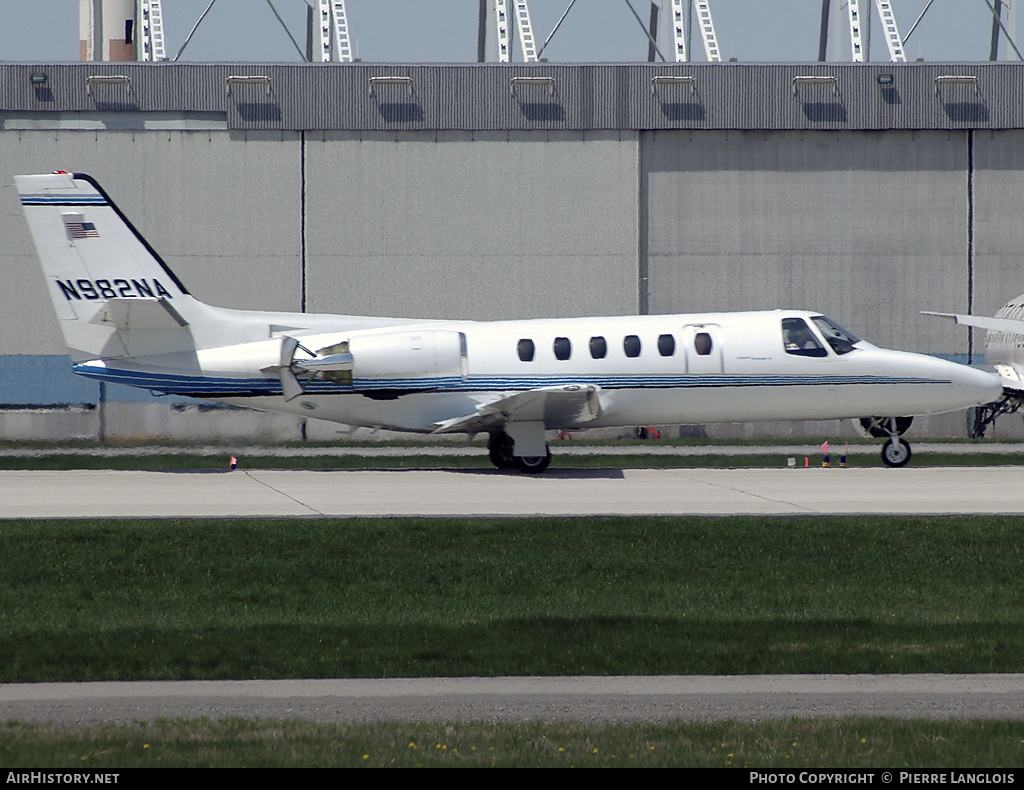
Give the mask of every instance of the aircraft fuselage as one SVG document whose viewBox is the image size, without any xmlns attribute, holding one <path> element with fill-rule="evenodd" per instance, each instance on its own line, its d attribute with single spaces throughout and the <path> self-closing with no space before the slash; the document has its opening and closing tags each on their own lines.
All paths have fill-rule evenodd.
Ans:
<svg viewBox="0 0 1024 790">
<path fill-rule="evenodd" d="M 795 355 L 784 348 L 782 320 L 798 318 L 810 324 L 815 312 L 779 311 L 651 316 L 598 317 L 485 322 L 455 321 L 403 322 L 348 332 L 291 333 L 311 352 L 347 343 L 354 361 L 350 374 L 309 378 L 300 396 L 286 401 L 274 370 L 280 356 L 281 340 L 276 338 L 197 351 L 187 370 L 180 355 L 137 357 L 128 365 L 116 360 L 76 365 L 78 373 L 162 391 L 353 424 L 429 433 L 446 420 L 474 411 L 482 399 L 543 388 L 594 387 L 600 402 L 599 413 L 578 417 L 566 412 L 543 415 L 546 429 L 657 424 L 688 424 L 763 420 L 832 419 L 881 414 L 916 415 L 954 410 L 995 390 L 992 376 L 929 356 L 882 349 L 860 340 L 849 353 L 837 354 L 818 336 L 822 356 Z M 292 327 L 303 318 L 298 314 L 289 316 Z"/>
</svg>

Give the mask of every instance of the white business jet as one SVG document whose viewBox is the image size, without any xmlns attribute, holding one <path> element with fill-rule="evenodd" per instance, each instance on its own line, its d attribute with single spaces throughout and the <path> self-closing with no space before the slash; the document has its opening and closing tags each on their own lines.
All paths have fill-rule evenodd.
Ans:
<svg viewBox="0 0 1024 790">
<path fill-rule="evenodd" d="M 911 448 L 900 436 L 912 416 L 950 411 L 995 401 L 1002 389 L 995 375 L 923 355 L 881 349 L 859 339 L 819 313 L 796 310 L 473 322 L 246 311 L 213 307 L 195 299 L 90 175 L 62 173 L 16 177 L 17 187 L 76 374 L 91 378 L 174 394 L 364 426 L 430 434 L 487 432 L 493 465 L 536 474 L 551 462 L 544 431 L 571 428 L 780 420 L 866 419 L 887 438 L 882 457 L 889 466 L 905 465 Z"/>
<path fill-rule="evenodd" d="M 1001 398 L 971 410 L 967 433 L 973 438 L 981 438 L 999 416 L 1016 412 L 1024 403 L 1024 294 L 1010 301 L 999 310 L 994 317 L 934 312 L 924 312 L 923 314 L 953 319 L 958 324 L 986 330 L 985 353 L 987 364 L 993 366 L 1003 388 Z"/>
</svg>

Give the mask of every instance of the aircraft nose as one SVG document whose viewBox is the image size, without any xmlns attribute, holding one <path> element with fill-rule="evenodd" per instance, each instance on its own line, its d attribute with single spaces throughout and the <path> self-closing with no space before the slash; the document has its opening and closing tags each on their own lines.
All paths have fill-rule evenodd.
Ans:
<svg viewBox="0 0 1024 790">
<path fill-rule="evenodd" d="M 978 405 L 992 402 L 998 400 L 1002 393 L 1002 385 L 997 375 L 990 372 L 948 362 L 954 369 L 951 374 L 951 380 L 964 396 L 965 400 L 971 400 L 971 405 Z"/>
</svg>

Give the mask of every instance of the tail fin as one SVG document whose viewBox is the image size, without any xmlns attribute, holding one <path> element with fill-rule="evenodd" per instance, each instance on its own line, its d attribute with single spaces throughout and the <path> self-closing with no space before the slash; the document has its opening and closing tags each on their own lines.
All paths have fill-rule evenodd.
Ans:
<svg viewBox="0 0 1024 790">
<path fill-rule="evenodd" d="M 54 307 L 73 361 L 131 356 L 129 328 L 140 341 L 148 330 L 178 330 L 182 348 L 191 345 L 184 330 L 196 303 L 182 284 L 90 175 L 61 173 L 14 177 Z M 177 344 L 164 331 L 162 345 L 166 351 Z"/>
</svg>

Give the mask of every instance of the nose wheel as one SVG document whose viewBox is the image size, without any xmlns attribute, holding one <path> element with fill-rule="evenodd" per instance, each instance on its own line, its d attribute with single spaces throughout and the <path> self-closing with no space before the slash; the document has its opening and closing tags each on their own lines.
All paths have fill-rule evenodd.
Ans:
<svg viewBox="0 0 1024 790">
<path fill-rule="evenodd" d="M 910 460 L 912 454 L 910 445 L 904 440 L 898 437 L 894 437 L 883 446 L 881 455 L 882 459 L 886 466 L 893 468 L 897 468 L 905 466 Z"/>
<path fill-rule="evenodd" d="M 882 448 L 881 455 L 883 463 L 890 468 L 899 468 L 908 464 L 912 454 L 910 444 L 902 439 L 901 435 L 907 431 L 913 421 L 913 417 L 871 417 L 854 420 L 854 425 L 861 431 L 862 435 L 878 438 L 889 438 Z"/>
</svg>

